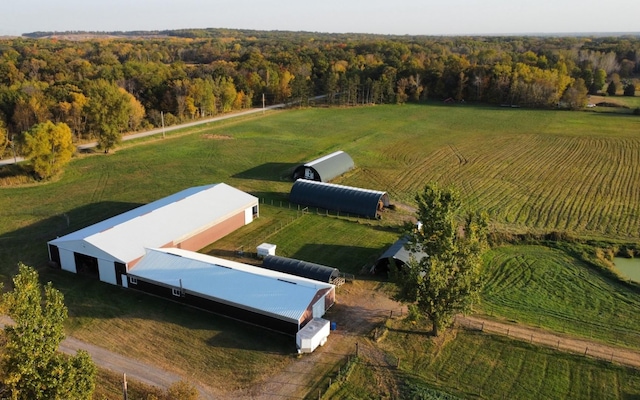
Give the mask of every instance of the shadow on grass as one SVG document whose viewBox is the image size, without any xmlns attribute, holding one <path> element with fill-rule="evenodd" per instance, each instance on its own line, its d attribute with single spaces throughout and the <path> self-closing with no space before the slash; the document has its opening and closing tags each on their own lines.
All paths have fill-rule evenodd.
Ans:
<svg viewBox="0 0 640 400">
<path fill-rule="evenodd" d="M 134 208 L 141 205 L 136 203 L 112 202 L 100 202 L 76 208 L 61 214 L 42 219 L 34 223 L 13 231 L 0 235 L 0 273 L 6 276 L 11 276 L 17 272 L 17 263 L 21 262 L 38 269 L 46 266 L 48 258 L 47 241 L 54 239 Z"/>
<path fill-rule="evenodd" d="M 290 257 L 293 258 L 323 265 L 337 268 L 343 273 L 347 273 L 355 275 L 359 279 L 364 278 L 369 279 L 378 280 L 376 276 L 364 272 L 373 264 L 381 252 L 379 249 L 356 246 L 349 246 L 333 244 L 320 244 L 310 243 L 304 245 Z"/>
<path fill-rule="evenodd" d="M 236 174 L 232 176 L 235 178 L 260 180 L 275 181 L 292 181 L 292 175 L 295 168 L 301 164 L 297 163 L 285 163 L 269 162 Z"/>
</svg>

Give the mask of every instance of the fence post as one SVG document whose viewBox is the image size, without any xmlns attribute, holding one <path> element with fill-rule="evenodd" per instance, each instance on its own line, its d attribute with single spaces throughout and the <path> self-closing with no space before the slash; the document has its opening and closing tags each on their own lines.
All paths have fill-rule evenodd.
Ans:
<svg viewBox="0 0 640 400">
<path fill-rule="evenodd" d="M 484 321 L 482 322 L 481 331 L 484 331 Z"/>
<path fill-rule="evenodd" d="M 533 334 L 531 334 L 530 343 L 532 343 L 533 339 Z"/>
<path fill-rule="evenodd" d="M 510 328 L 507 328 L 507 337 L 508 337 L 510 332 Z"/>
<path fill-rule="evenodd" d="M 588 347 L 586 347 L 584 355 L 586 356 L 588 351 Z"/>
</svg>

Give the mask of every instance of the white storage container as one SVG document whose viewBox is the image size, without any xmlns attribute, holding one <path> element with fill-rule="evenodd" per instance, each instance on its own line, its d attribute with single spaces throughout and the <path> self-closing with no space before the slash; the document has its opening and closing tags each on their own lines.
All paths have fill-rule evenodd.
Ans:
<svg viewBox="0 0 640 400">
<path fill-rule="evenodd" d="M 296 341 L 299 353 L 311 353 L 319 346 L 324 345 L 330 333 L 330 321 L 320 318 L 314 318 L 297 333 L 296 337 Z"/>
</svg>

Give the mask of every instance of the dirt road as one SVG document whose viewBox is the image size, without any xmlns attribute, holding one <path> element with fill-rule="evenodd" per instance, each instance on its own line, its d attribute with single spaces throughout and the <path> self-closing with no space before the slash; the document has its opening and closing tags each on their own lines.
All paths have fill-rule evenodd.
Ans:
<svg viewBox="0 0 640 400">
<path fill-rule="evenodd" d="M 106 350 L 68 336 L 60 345 L 60 350 L 68 354 L 73 354 L 80 349 L 86 350 L 99 367 L 119 373 L 126 373 L 128 378 L 150 385 L 166 388 L 176 381 L 184 380 L 196 385 L 203 399 L 247 399 L 262 400 L 285 399 L 302 399 L 337 363 L 342 363 L 358 349 L 359 354 L 375 368 L 379 365 L 386 386 L 394 390 L 395 381 L 386 363 L 384 355 L 370 338 L 373 330 L 391 316 L 399 316 L 404 308 L 379 290 L 370 282 L 357 281 L 338 288 L 337 296 L 338 302 L 325 317 L 337 323 L 337 330 L 332 331 L 327 343 L 313 353 L 295 357 L 283 370 L 277 371 L 263 382 L 256 383 L 253 387 L 233 392 L 226 392 L 206 386 L 203 382 L 192 382 L 190 379 Z M 580 354 L 640 369 L 640 352 L 547 331 L 537 328 L 492 320 L 478 316 L 459 316 L 455 323 L 462 328 L 480 330 L 488 333 L 502 335 L 563 351 Z M 7 317 L 0 317 L 0 326 L 11 322 Z"/>
</svg>

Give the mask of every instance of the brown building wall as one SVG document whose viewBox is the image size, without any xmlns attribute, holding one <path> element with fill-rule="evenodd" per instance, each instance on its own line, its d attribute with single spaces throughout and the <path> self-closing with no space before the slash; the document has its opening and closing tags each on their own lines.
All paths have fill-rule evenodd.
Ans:
<svg viewBox="0 0 640 400">
<path fill-rule="evenodd" d="M 333 287 L 318 291 L 309 305 L 301 317 L 299 321 L 300 328 L 308 323 L 309 321 L 313 319 L 313 306 L 323 295 L 325 300 L 325 311 L 329 309 L 335 302 L 335 288 Z"/>
<path fill-rule="evenodd" d="M 175 243 L 175 246 L 179 248 L 192 251 L 196 251 L 201 249 L 241 227 L 245 225 L 245 215 L 244 210 L 213 226 L 206 230 L 186 239 L 179 243 Z"/>
</svg>

